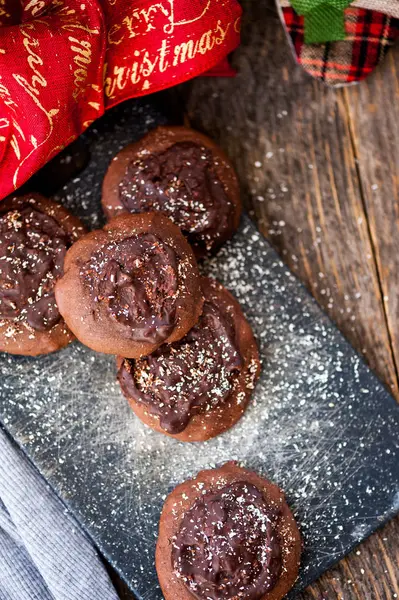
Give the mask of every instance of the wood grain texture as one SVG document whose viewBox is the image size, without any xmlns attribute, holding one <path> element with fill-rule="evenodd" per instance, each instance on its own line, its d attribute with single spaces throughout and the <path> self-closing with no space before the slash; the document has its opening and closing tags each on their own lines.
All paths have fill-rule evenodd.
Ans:
<svg viewBox="0 0 399 600">
<path fill-rule="evenodd" d="M 355 347 L 364 354 L 367 362 L 398 398 L 399 328 L 398 274 L 399 270 L 399 70 L 399 48 L 394 49 L 375 74 L 359 86 L 333 91 L 314 81 L 295 65 L 272 2 L 268 0 L 244 0 L 243 45 L 234 58 L 239 74 L 235 80 L 196 80 L 171 93 L 175 99 L 184 100 L 191 124 L 218 140 L 235 163 L 243 186 L 244 199 L 260 228 L 277 249 L 290 268 L 297 274 Z M 371 538 L 300 596 L 300 600 L 392 600 L 399 597 L 399 549 L 399 517 Z"/>
<path fill-rule="evenodd" d="M 399 296 L 398 292 L 399 270 L 399 47 L 396 47 L 388 56 L 382 68 L 366 81 L 364 85 L 354 87 L 345 91 L 345 99 L 350 120 L 354 151 L 357 161 L 365 210 L 379 278 L 383 303 L 388 329 L 390 334 L 393 356 L 397 372 L 399 371 Z"/>
</svg>

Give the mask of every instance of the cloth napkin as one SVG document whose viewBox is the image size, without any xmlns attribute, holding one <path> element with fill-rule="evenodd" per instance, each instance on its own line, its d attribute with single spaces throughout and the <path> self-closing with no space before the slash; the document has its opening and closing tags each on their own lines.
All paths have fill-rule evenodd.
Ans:
<svg viewBox="0 0 399 600">
<path fill-rule="evenodd" d="M 73 517 L 4 431 L 0 427 L 0 600 L 117 600 L 118 597 L 94 548 Z"/>
<path fill-rule="evenodd" d="M 127 99 L 153 93 L 205 73 L 219 64 L 216 74 L 226 74 L 220 63 L 239 44 L 241 9 L 238 0 L 0 0 L 0 199 L 15 191 L 40 168 L 78 136 L 108 109 Z"/>
<path fill-rule="evenodd" d="M 276 0 L 280 16 L 296 61 L 313 77 L 333 87 L 338 87 L 359 82 L 371 74 L 384 59 L 389 49 L 399 38 L 399 0 Z"/>
</svg>

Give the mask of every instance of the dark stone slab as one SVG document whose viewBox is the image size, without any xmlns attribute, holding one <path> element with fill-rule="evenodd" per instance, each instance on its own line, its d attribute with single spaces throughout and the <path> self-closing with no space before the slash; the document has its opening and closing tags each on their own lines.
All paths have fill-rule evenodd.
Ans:
<svg viewBox="0 0 399 600">
<path fill-rule="evenodd" d="M 0 355 L 0 420 L 72 511 L 103 553 L 127 581 L 140 600 L 161 600 L 153 561 L 158 521 L 164 498 L 175 485 L 204 468 L 235 459 L 278 483 L 285 490 L 297 516 L 304 539 L 304 554 L 298 590 L 307 585 L 399 510 L 399 467 L 398 452 L 399 408 L 392 398 L 246 217 L 237 235 L 204 269 L 220 280 L 236 295 L 255 331 L 261 349 L 263 371 L 255 396 L 244 418 L 232 431 L 204 444 L 182 444 L 147 429 L 133 415 L 115 383 L 116 368 L 112 357 L 96 354 L 77 343 L 54 355 L 37 359 Z M 119 106 L 83 137 L 91 155 L 88 167 L 61 191 L 59 198 L 93 228 L 103 222 L 99 205 L 101 180 L 112 154 L 128 142 L 138 138 L 145 130 L 165 120 L 158 108 L 141 101 Z"/>
</svg>

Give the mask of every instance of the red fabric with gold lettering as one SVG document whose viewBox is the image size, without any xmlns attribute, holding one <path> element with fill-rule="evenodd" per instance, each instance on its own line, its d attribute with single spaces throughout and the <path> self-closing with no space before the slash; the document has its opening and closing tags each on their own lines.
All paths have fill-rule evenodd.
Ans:
<svg viewBox="0 0 399 600">
<path fill-rule="evenodd" d="M 109 0 L 0 0 L 0 199 L 17 188 L 59 151 L 74 139 L 108 108 L 128 98 L 145 95 L 177 84 L 214 68 L 238 45 L 241 9 L 237 0 Z"/>
</svg>

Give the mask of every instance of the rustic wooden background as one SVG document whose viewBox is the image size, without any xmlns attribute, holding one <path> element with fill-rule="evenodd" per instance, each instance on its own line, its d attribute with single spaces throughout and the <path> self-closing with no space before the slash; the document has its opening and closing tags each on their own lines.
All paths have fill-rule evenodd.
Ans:
<svg viewBox="0 0 399 600">
<path fill-rule="evenodd" d="M 399 400 L 399 46 L 390 52 L 384 63 L 368 80 L 360 85 L 334 91 L 313 80 L 295 64 L 272 0 L 243 0 L 245 13 L 241 46 L 233 60 L 240 73 L 235 79 L 198 79 L 170 92 L 170 96 L 177 105 L 183 102 L 190 123 L 219 141 L 234 163 L 242 183 L 244 201 L 260 229 L 276 248 L 291 270 L 296 273 L 354 346 Z M 363 544 L 300 596 L 300 600 L 393 600 L 399 597 L 399 517 Z"/>
</svg>

